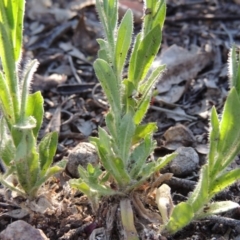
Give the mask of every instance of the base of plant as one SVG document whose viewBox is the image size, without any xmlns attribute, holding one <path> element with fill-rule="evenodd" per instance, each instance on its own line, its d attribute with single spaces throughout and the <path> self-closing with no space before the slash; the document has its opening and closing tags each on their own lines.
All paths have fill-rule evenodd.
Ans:
<svg viewBox="0 0 240 240">
<path fill-rule="evenodd" d="M 96 213 L 94 222 L 95 222 L 98 229 L 103 228 L 106 239 L 126 239 L 130 240 L 145 239 L 146 237 L 151 235 L 152 239 L 158 239 L 161 235 L 159 232 L 159 228 L 163 223 L 155 201 L 155 191 L 150 191 L 150 186 L 147 182 L 142 188 L 135 191 L 125 197 L 119 196 L 103 197 L 100 202 L 98 210 Z M 92 233 L 95 235 L 95 232 Z"/>
</svg>

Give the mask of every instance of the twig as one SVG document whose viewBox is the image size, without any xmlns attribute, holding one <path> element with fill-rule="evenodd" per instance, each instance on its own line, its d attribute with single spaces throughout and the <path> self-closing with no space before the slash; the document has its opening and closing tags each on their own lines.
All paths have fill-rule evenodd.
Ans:
<svg viewBox="0 0 240 240">
<path fill-rule="evenodd" d="M 68 58 L 72 72 L 78 83 L 82 83 L 81 79 L 80 78 L 77 73 L 73 63 L 72 58 L 71 56 L 68 56 Z"/>
<path fill-rule="evenodd" d="M 231 218 L 225 217 L 214 215 L 210 216 L 205 219 L 208 220 L 216 222 L 220 224 L 228 225 L 229 226 L 239 228 L 240 224 L 240 220 L 233 219 Z"/>
<path fill-rule="evenodd" d="M 221 15 L 217 16 L 198 16 L 180 17 L 167 17 L 165 22 L 168 24 L 169 23 L 185 22 L 194 21 L 210 21 L 208 20 L 215 21 L 235 21 L 240 20 L 240 16 L 238 15 L 234 16 L 224 15 Z"/>
<path fill-rule="evenodd" d="M 172 177 L 170 180 L 166 181 L 166 185 L 167 184 L 171 186 L 178 187 L 182 187 L 186 189 L 191 191 L 195 188 L 196 182 L 194 181 L 189 180 L 185 179 L 178 178 L 176 177 Z"/>
<path fill-rule="evenodd" d="M 95 93 L 97 88 L 102 85 L 99 84 L 101 83 L 99 83 L 95 85 L 92 90 L 92 97 L 94 101 L 97 105 L 105 110 L 108 110 L 109 108 L 106 102 L 102 100 L 101 98 L 96 95 L 96 93 Z M 99 100 L 101 99 L 101 103 Z"/>
<path fill-rule="evenodd" d="M 228 29 L 226 27 L 224 23 L 221 23 L 221 25 L 222 29 L 226 32 L 229 38 L 230 44 L 229 48 L 233 45 L 234 41 L 233 38 L 232 33 L 230 33 Z"/>
<path fill-rule="evenodd" d="M 150 109 L 153 109 L 158 111 L 165 112 L 173 114 L 180 116 L 182 116 L 192 120 L 197 120 L 197 118 L 189 115 L 175 112 L 171 110 L 155 106 L 150 106 Z"/>
</svg>

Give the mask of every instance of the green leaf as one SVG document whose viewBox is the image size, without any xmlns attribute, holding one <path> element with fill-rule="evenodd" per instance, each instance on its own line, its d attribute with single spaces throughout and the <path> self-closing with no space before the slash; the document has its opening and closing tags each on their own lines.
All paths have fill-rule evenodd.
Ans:
<svg viewBox="0 0 240 240">
<path fill-rule="evenodd" d="M 117 125 L 114 118 L 113 114 L 110 110 L 105 117 L 106 125 L 113 139 L 116 139 L 117 138 L 117 134 L 116 125 Z"/>
<path fill-rule="evenodd" d="M 149 135 L 145 137 L 145 139 L 136 147 L 135 147 L 130 157 L 128 168 L 130 172 L 130 176 L 134 179 L 137 179 L 138 176 L 145 164 L 148 157 L 151 153 L 153 151 L 154 147 L 155 146 L 151 135 Z"/>
<path fill-rule="evenodd" d="M 129 79 L 124 79 L 122 83 L 123 85 L 122 104 L 123 102 L 122 112 L 125 113 L 134 109 L 135 109 L 136 105 L 136 100 L 134 98 L 133 94 L 135 90 L 135 88 L 133 84 L 134 83 L 128 80 Z"/>
<path fill-rule="evenodd" d="M 36 126 L 33 130 L 33 133 L 36 138 L 37 136 L 42 124 L 44 111 L 43 107 L 43 103 L 44 101 L 40 91 L 33 93 L 28 96 L 26 110 L 26 116 L 31 117 L 29 116 L 33 116 L 35 118 L 36 122 Z"/>
<path fill-rule="evenodd" d="M 139 125 L 137 126 L 133 137 L 132 144 L 133 145 L 139 142 L 147 136 L 152 135 L 157 129 L 157 125 L 154 121 L 154 123 L 150 123 Z"/>
<path fill-rule="evenodd" d="M 143 182 L 145 181 L 152 176 L 155 171 L 156 162 L 155 164 L 155 162 L 152 162 L 144 164 L 138 176 L 140 179 L 139 181 Z"/>
<path fill-rule="evenodd" d="M 130 61 L 129 67 L 130 69 L 134 69 L 132 77 L 130 74 L 129 79 L 134 82 L 135 86 L 138 86 L 138 83 L 145 78 L 158 51 L 161 43 L 161 30 L 160 26 L 156 26 L 140 41 L 135 58 L 131 58 Z M 135 66 L 130 66 L 133 65 Z"/>
<path fill-rule="evenodd" d="M 36 183 L 32 189 L 32 195 L 36 196 L 38 190 L 40 186 L 44 184 L 49 178 L 60 172 L 64 170 L 63 168 L 58 166 L 59 165 L 54 165 L 54 166 L 49 168 L 45 175 L 38 179 L 37 183 Z"/>
<path fill-rule="evenodd" d="M 23 79 L 21 96 L 21 100 L 20 117 L 20 122 L 23 123 L 26 121 L 27 116 L 26 111 L 27 113 L 28 102 L 29 90 L 30 86 L 33 76 L 33 75 L 36 70 L 38 65 L 38 61 L 37 60 L 33 60 L 33 61 L 29 63 L 25 70 Z M 40 110 L 41 112 L 41 109 Z"/>
<path fill-rule="evenodd" d="M 91 142 L 95 145 L 98 151 L 98 154 L 105 169 L 109 172 L 110 172 L 113 177 L 117 182 L 120 185 L 118 186 L 123 186 L 128 185 L 131 179 L 126 170 L 123 161 L 119 158 L 115 157 L 110 151 L 112 150 L 110 149 L 106 149 L 102 143 L 98 138 L 93 137 L 89 139 L 91 140 Z"/>
<path fill-rule="evenodd" d="M 82 177 L 83 175 L 86 176 L 82 179 L 75 180 L 70 180 L 70 184 L 73 185 L 74 185 L 74 187 L 81 191 L 88 196 L 92 197 L 93 193 L 94 195 L 96 194 L 99 196 L 108 196 L 113 195 L 118 193 L 119 192 L 115 191 L 109 187 L 103 185 L 99 183 L 97 177 L 94 179 L 93 176 L 89 176 L 84 168 L 81 167 L 77 169 L 80 170 L 79 173 Z M 85 172 L 86 173 L 82 174 L 84 170 Z"/>
<path fill-rule="evenodd" d="M 174 153 L 166 155 L 163 157 L 158 158 L 155 165 L 154 172 L 157 172 L 158 171 L 165 166 L 172 160 L 177 156 L 177 153 Z"/>
<path fill-rule="evenodd" d="M 239 179 L 240 179 L 240 168 L 229 171 L 231 172 L 226 172 L 222 174 L 211 183 L 210 190 L 211 197 L 220 192 L 234 183 Z"/>
<path fill-rule="evenodd" d="M 211 130 L 209 139 L 210 145 L 208 156 L 210 177 L 212 178 L 213 177 L 211 173 L 213 172 L 215 168 L 218 168 L 217 164 L 221 164 L 220 163 L 220 161 L 217 163 L 215 161 L 218 154 L 217 149 L 217 147 L 219 139 L 219 124 L 217 112 L 215 107 L 213 107 L 211 113 Z"/>
<path fill-rule="evenodd" d="M 149 94 L 156 83 L 158 82 L 161 75 L 164 70 L 165 70 L 166 66 L 164 65 L 160 65 L 160 66 L 154 69 L 150 75 L 144 82 L 140 84 L 139 91 L 142 95 L 142 98 L 144 98 L 144 96 Z"/>
<path fill-rule="evenodd" d="M 229 62 L 229 69 L 230 75 L 229 73 L 231 87 L 235 87 L 237 91 L 239 97 L 240 95 L 240 55 L 239 51 L 237 54 L 236 46 L 234 44 L 231 50 L 230 49 Z"/>
<path fill-rule="evenodd" d="M 23 16 L 25 9 L 25 1 L 21 0 L 15 1 L 9 1 L 9 0 L 5 2 L 5 7 L 6 13 L 5 11 L 7 22 L 6 26 L 8 26 L 10 30 L 10 34 L 12 41 L 14 49 L 15 62 L 16 61 L 18 61 L 20 56 L 22 43 L 22 38 L 23 20 Z"/>
<path fill-rule="evenodd" d="M 199 219 L 208 217 L 209 216 L 222 213 L 233 209 L 239 207 L 239 204 L 235 202 L 229 201 L 218 201 L 220 202 L 215 202 L 208 204 L 203 208 L 201 212 L 197 214 L 197 218 Z"/>
<path fill-rule="evenodd" d="M 133 114 L 130 112 L 128 112 L 121 120 L 120 127 L 119 125 L 118 132 L 117 145 L 119 150 L 118 153 L 119 157 L 123 160 L 124 165 L 126 166 L 129 157 L 131 145 L 132 145 L 132 138 L 135 132 L 135 125 L 133 121 Z"/>
<path fill-rule="evenodd" d="M 112 33 L 116 27 L 117 23 L 118 15 L 118 1 L 114 0 L 103 0 L 104 6 L 104 11 L 107 18 L 108 24 L 111 31 Z"/>
<path fill-rule="evenodd" d="M 107 150 L 109 150 L 112 148 L 111 144 L 112 146 L 111 142 L 111 140 L 112 142 L 111 137 L 103 128 L 100 127 L 98 128 L 99 132 L 99 141 L 100 141 L 102 146 Z"/>
<path fill-rule="evenodd" d="M 19 110 L 19 97 L 18 84 L 17 77 L 15 73 L 16 68 L 15 65 L 13 55 L 13 47 L 4 27 L 4 25 L 0 20 L 0 46 L 1 60 L 5 77 L 5 79 L 9 88 L 9 92 L 11 93 L 12 103 L 13 101 L 14 112 L 13 110 L 14 118 L 17 119 L 18 118 Z"/>
<path fill-rule="evenodd" d="M 141 42 L 141 35 L 140 33 L 136 36 L 134 45 L 130 58 L 128 70 L 128 80 L 134 84 L 135 84 L 134 78 L 135 70 L 135 65 L 136 65 L 138 49 Z M 133 85 L 135 86 L 136 89 L 137 87 L 137 85 Z M 132 93 L 133 92 L 129 93 L 132 94 Z"/>
<path fill-rule="evenodd" d="M 14 44 L 14 51 L 15 61 L 19 61 L 19 60 L 21 56 L 22 45 L 23 27 L 23 21 L 25 9 L 25 1 L 23 0 L 19 0 L 17 1 L 9 1 L 14 5 L 13 8 L 13 15 L 15 19 L 14 20 L 15 25 L 14 30 L 15 30 L 13 36 Z"/>
<path fill-rule="evenodd" d="M 3 71 L 5 75 L 5 79 L 9 88 L 9 93 L 10 91 L 11 95 L 13 106 L 15 119 L 18 119 L 20 102 L 19 104 L 19 94 L 17 74 L 18 69 L 15 60 L 14 43 L 15 39 L 12 39 L 12 36 L 15 30 L 16 30 L 16 26 L 14 26 L 13 19 L 13 14 L 17 14 L 18 13 L 13 13 L 11 7 L 11 1 L 8 1 L 8 4 L 10 4 L 10 7 L 8 9 L 6 2 L 4 4 L 4 1 L 0 1 L 0 51 L 1 55 L 0 55 L 3 68 Z M 22 0 L 20 0 L 19 3 L 16 0 L 16 5 L 17 4 L 22 4 Z M 18 30 L 22 31 L 22 29 Z M 21 28 L 21 23 L 20 26 Z"/>
<path fill-rule="evenodd" d="M 13 126 L 11 130 L 11 135 L 15 146 L 17 147 L 22 139 L 22 131 L 29 130 L 33 130 L 36 126 L 36 120 L 31 116 L 29 117 L 27 117 L 23 123 L 21 122 L 14 125 Z M 37 139 L 34 136 L 35 140 Z"/>
<path fill-rule="evenodd" d="M 9 125 L 11 122 L 11 126 L 15 121 L 15 118 L 13 106 L 12 100 L 9 88 L 7 84 L 7 82 L 2 72 L 0 70 L 0 102 L 1 108 L 3 112 L 5 118 Z"/>
<path fill-rule="evenodd" d="M 134 123 L 136 124 L 140 124 L 144 117 L 145 117 L 145 113 L 146 114 L 149 107 L 151 98 L 151 94 L 147 95 L 142 101 L 137 104 L 139 104 L 137 108 L 137 110 L 134 116 Z"/>
<path fill-rule="evenodd" d="M 204 204 L 210 200 L 211 199 L 208 190 L 209 192 L 209 181 L 213 180 L 211 179 L 209 179 L 208 172 L 208 166 L 206 165 L 204 165 L 201 170 L 200 175 L 199 181 L 198 181 L 197 185 L 187 201 L 191 206 L 194 212 L 196 212 L 204 206 Z"/>
<path fill-rule="evenodd" d="M 58 140 L 58 135 L 56 132 L 52 132 L 52 133 L 47 134 L 41 141 L 39 145 L 39 151 L 40 167 L 40 171 L 41 171 L 40 175 L 42 178 L 46 174 L 50 167 L 53 161 L 53 158 L 56 152 Z"/>
<path fill-rule="evenodd" d="M 108 44 L 108 50 L 110 54 L 108 55 L 112 58 L 114 57 L 113 56 L 115 45 L 115 31 L 117 26 L 118 14 L 118 1 L 114 0 L 107 0 L 99 1 L 101 0 L 96 0 L 96 8 L 99 14 L 99 18 L 100 18 L 102 25 L 103 23 L 103 28 L 105 33 Z M 112 64 L 113 59 L 112 59 L 111 59 L 109 63 Z"/>
<path fill-rule="evenodd" d="M 108 51 L 108 44 L 105 40 L 101 39 L 97 39 L 97 41 L 100 46 L 100 48 L 98 52 L 98 58 L 102 59 L 109 63 L 110 61 L 110 59 Z"/>
<path fill-rule="evenodd" d="M 124 16 L 118 29 L 115 51 L 115 56 L 114 58 L 116 62 L 115 63 L 117 75 L 119 77 L 121 77 L 122 73 L 122 72 L 126 58 L 131 42 L 132 35 L 133 29 L 133 18 L 132 11 L 128 9 Z"/>
<path fill-rule="evenodd" d="M 190 223 L 194 216 L 194 213 L 191 206 L 187 203 L 183 202 L 181 202 L 174 208 L 172 214 L 168 223 L 166 227 L 166 229 L 169 233 L 173 234 L 175 233 Z"/>
<path fill-rule="evenodd" d="M 99 80 L 108 99 L 110 105 L 114 113 L 114 117 L 118 116 L 121 111 L 121 101 L 120 96 L 121 92 L 121 88 L 118 84 L 116 77 L 112 69 L 107 62 L 101 59 L 97 59 L 94 63 L 94 68 L 97 76 Z"/>
<path fill-rule="evenodd" d="M 152 29 L 156 26 L 159 25 L 161 28 L 162 29 L 164 23 L 166 12 L 166 2 L 162 0 L 161 1 L 157 0 L 146 0 L 146 12 L 144 17 L 143 26 L 144 32 L 143 30 L 143 35 L 146 36 L 149 32 Z"/>
<path fill-rule="evenodd" d="M 36 140 L 33 135 L 32 131 L 28 129 L 24 129 L 26 130 L 21 130 L 21 135 L 22 137 L 20 142 L 16 150 L 16 156 L 14 160 L 16 167 L 19 182 L 21 186 L 29 197 L 34 197 L 31 195 L 31 191 L 38 179 L 39 173 L 39 158 L 38 154 L 36 150 Z"/>
<path fill-rule="evenodd" d="M 90 190 L 90 188 L 84 181 L 83 183 L 81 179 L 71 179 L 69 182 L 71 186 L 72 187 L 76 189 L 77 189 L 82 192 L 89 197 L 92 197 L 90 196 L 94 193 Z M 96 192 L 95 194 L 97 194 Z"/>
<path fill-rule="evenodd" d="M 225 169 L 234 159 L 240 151 L 240 127 L 239 129 L 238 124 L 240 117 L 240 112 L 239 108 L 240 104 L 239 98 L 237 94 L 236 89 L 233 87 L 230 91 L 224 106 L 222 117 L 219 128 L 220 128 L 220 136 L 218 146 L 218 152 L 219 154 L 217 162 L 218 161 L 222 162 L 221 163 L 217 163 L 219 169 L 215 169 L 214 173 L 219 172 Z"/>
<path fill-rule="evenodd" d="M 13 159 L 14 159 L 16 151 L 16 149 L 14 145 L 12 140 L 7 132 L 7 126 L 5 120 L 2 118 L 0 118 L 0 157 L 2 161 L 3 161 L 6 166 L 10 167 L 10 164 Z"/>
<path fill-rule="evenodd" d="M 149 107 L 151 98 L 152 96 L 152 90 L 155 84 L 159 79 L 160 75 L 165 68 L 166 67 L 162 65 L 155 69 L 154 70 L 146 81 L 140 85 L 139 91 L 141 95 L 140 100 L 137 105 L 137 110 L 135 114 L 134 119 L 135 123 L 138 124 L 141 122 L 147 111 Z"/>
</svg>

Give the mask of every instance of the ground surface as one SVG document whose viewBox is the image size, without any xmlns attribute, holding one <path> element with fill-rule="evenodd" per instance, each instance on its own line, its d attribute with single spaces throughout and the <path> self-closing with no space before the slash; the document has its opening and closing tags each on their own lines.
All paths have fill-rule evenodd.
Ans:
<svg viewBox="0 0 240 240">
<path fill-rule="evenodd" d="M 208 120 L 211 107 L 215 105 L 220 114 L 228 89 L 228 74 L 227 63 L 229 48 L 234 42 L 240 46 L 240 6 L 239 1 L 227 0 L 168 0 L 167 18 L 162 37 L 162 49 L 154 64 L 167 63 L 168 69 L 156 87 L 157 94 L 146 117 L 146 121 L 157 121 L 159 129 L 155 135 L 158 145 L 155 154 L 160 155 L 171 152 L 182 146 L 195 148 L 200 160 L 200 165 L 204 163 L 207 151 L 208 131 L 209 131 Z M 94 88 L 98 82 L 94 74 L 92 63 L 96 57 L 98 46 L 95 39 L 101 37 L 101 28 L 94 9 L 94 1 L 80 0 L 40 0 L 27 0 L 25 23 L 23 61 L 37 57 L 40 63 L 32 85 L 33 91 L 40 90 L 44 96 L 45 102 L 46 117 L 41 134 L 54 130 L 59 132 L 59 146 L 55 161 L 67 157 L 70 151 L 81 141 L 88 141 L 88 136 L 97 136 L 97 127 L 104 124 L 104 115 L 107 110 L 107 106 L 102 96 L 100 88 Z M 35 214 L 22 217 L 3 214 L 0 219 L 0 230 L 4 229 L 11 221 L 21 218 L 34 226 L 43 230 L 50 239 L 87 239 L 91 231 L 99 227 L 86 199 L 80 195 L 71 196 L 71 189 L 65 189 L 60 182 L 66 180 L 57 178 L 50 183 L 52 194 L 57 194 L 56 201 L 61 203 L 57 213 Z M 235 239 L 240 234 L 240 230 L 228 222 L 224 223 L 209 219 L 195 222 L 176 235 L 167 239 Z M 173 199 L 175 203 L 186 200 L 186 196 L 194 184 L 185 186 L 177 180 L 168 183 L 172 188 Z M 121 4 L 121 14 L 126 7 L 131 7 L 134 12 L 136 24 L 135 29 L 136 34 L 140 28 L 142 3 L 136 0 L 123 0 Z M 222 200 L 231 200 L 240 203 L 240 185 L 237 183 L 218 197 Z M 180 179 L 197 181 L 199 166 L 195 170 Z M 238 209 L 223 216 L 240 221 L 240 210 Z M 0 210 L 5 213 L 14 207 L 10 204 L 7 208 L 4 203 Z M 238 158 L 231 167 L 239 167 L 240 163 Z M 157 239 L 150 236 L 142 239 Z M 2 196 L 1 203 L 7 202 Z"/>
</svg>

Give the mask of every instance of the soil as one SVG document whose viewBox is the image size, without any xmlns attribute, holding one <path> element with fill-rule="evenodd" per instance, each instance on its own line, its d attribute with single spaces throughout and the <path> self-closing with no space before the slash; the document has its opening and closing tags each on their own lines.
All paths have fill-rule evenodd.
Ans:
<svg viewBox="0 0 240 240">
<path fill-rule="evenodd" d="M 167 182 L 171 188 L 174 204 L 186 200 L 189 193 L 193 188 L 198 178 L 200 166 L 205 163 L 208 148 L 209 116 L 212 105 L 216 106 L 220 114 L 229 89 L 227 63 L 229 50 L 234 42 L 240 47 L 240 3 L 236 0 L 168 0 L 167 5 L 167 16 L 163 31 L 161 50 L 155 64 L 160 64 L 162 58 L 169 68 L 156 87 L 157 94 L 153 99 L 151 107 L 144 121 L 153 121 L 158 123 L 158 130 L 154 136 L 158 144 L 154 156 L 163 156 L 174 151 L 180 147 L 193 147 L 198 154 L 200 163 L 195 170 L 184 176 L 176 176 Z M 97 126 L 104 126 L 104 117 L 108 108 L 94 72 L 92 65 L 97 56 L 98 46 L 96 40 L 102 33 L 94 6 L 94 1 L 82 0 L 63 0 L 41 1 L 27 0 L 24 33 L 23 65 L 30 59 L 37 58 L 40 64 L 32 82 L 32 91 L 40 90 L 44 97 L 45 117 L 40 136 L 50 131 L 59 131 L 59 144 L 55 162 L 67 157 L 72 150 L 81 142 L 87 142 L 89 136 L 97 136 Z M 25 200 L 19 197 L 13 199 L 8 192 L 2 189 L 0 196 L 0 231 L 4 230 L 11 222 L 21 219 L 42 230 L 50 240 L 62 239 L 88 239 L 93 230 L 105 226 L 107 215 L 106 209 L 111 209 L 119 203 L 119 198 L 102 199 L 100 208 L 94 213 L 89 202 L 84 195 L 70 189 L 66 182 L 70 178 L 69 173 L 64 172 L 47 183 L 49 196 L 54 196 L 54 209 L 41 213 L 33 212 L 24 216 L 8 213 L 25 205 Z M 136 227 L 142 239 L 167 239 L 171 240 L 192 239 L 240 239 L 239 221 L 240 217 L 240 207 L 217 218 L 195 221 L 174 236 L 161 236 L 157 233 L 156 224 L 142 219 L 135 210 Z M 121 5 L 121 14 L 128 6 L 134 11 L 135 21 L 135 35 L 140 30 L 142 13 L 142 2 L 135 0 L 122 0 Z M 215 200 L 230 200 L 240 204 L 240 183 L 238 182 L 217 196 Z M 113 231 L 110 239 L 122 239 L 120 225 L 116 220 L 113 224 Z M 145 207 L 158 214 L 157 207 L 146 203 Z M 231 167 L 232 169 L 240 166 L 240 161 L 238 157 Z M 94 239 L 104 239 L 100 233 Z M 117 209 L 113 217 L 118 217 Z M 168 173 L 170 169 L 166 169 L 162 172 Z"/>
</svg>

